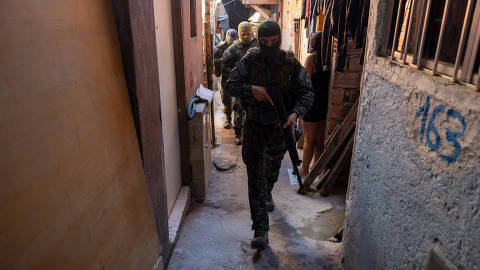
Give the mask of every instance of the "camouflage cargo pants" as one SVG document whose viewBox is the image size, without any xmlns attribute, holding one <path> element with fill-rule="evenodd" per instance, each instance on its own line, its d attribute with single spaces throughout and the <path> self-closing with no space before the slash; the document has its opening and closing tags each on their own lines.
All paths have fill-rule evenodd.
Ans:
<svg viewBox="0 0 480 270">
<path fill-rule="evenodd" d="M 244 125 L 245 119 L 245 113 L 240 103 L 239 98 L 233 97 L 232 98 L 232 106 L 234 117 L 234 125 L 235 137 L 242 137 L 242 130 Z"/>
<path fill-rule="evenodd" d="M 278 179 L 280 167 L 283 157 L 287 149 L 282 134 L 282 129 L 278 126 L 265 126 L 259 123 L 247 120 L 244 127 L 243 134 L 243 141 L 242 156 L 247 168 L 248 180 L 248 192 L 252 223 L 252 230 L 268 231 L 269 227 L 269 221 L 266 203 L 267 199 L 271 198 L 271 194 L 274 184 Z"/>
<path fill-rule="evenodd" d="M 228 121 L 231 121 L 232 107 L 232 98 L 227 92 L 226 94 L 224 90 L 225 88 L 225 84 L 226 80 L 223 79 L 223 75 L 222 74 L 221 87 L 221 96 L 222 102 L 224 106 L 223 112 L 225 113 L 227 122 Z"/>
</svg>

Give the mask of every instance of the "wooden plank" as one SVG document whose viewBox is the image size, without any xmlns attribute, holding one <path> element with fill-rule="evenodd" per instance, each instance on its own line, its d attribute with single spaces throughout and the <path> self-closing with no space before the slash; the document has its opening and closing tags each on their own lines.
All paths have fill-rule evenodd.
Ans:
<svg viewBox="0 0 480 270">
<path fill-rule="evenodd" d="M 307 177 L 305 181 L 309 187 L 314 180 L 318 175 L 322 171 L 333 166 L 334 166 L 335 161 L 340 155 L 344 147 L 347 140 L 354 131 L 356 124 L 355 122 L 352 122 L 348 128 L 348 132 L 344 134 L 344 136 L 339 137 L 338 141 L 329 145 L 325 152 L 325 156 L 322 155 L 320 159 L 322 163 L 317 162 L 316 166 L 318 164 L 322 164 L 318 167 L 314 167 L 310 173 Z M 319 183 L 320 187 L 323 184 Z M 307 185 L 304 183 L 305 187 Z"/>
<path fill-rule="evenodd" d="M 271 14 L 270 10 L 262 8 L 257 5 L 251 5 L 251 7 L 261 14 L 264 18 L 270 18 L 270 12 Z"/>
<path fill-rule="evenodd" d="M 350 161 L 353 148 L 354 136 L 352 135 L 349 140 L 347 144 L 343 150 L 340 156 L 331 170 L 330 174 L 325 183 L 319 193 L 323 196 L 327 196 L 331 190 L 331 189 L 341 173 L 346 164 Z"/>
<path fill-rule="evenodd" d="M 349 134 L 354 130 L 356 123 L 356 115 L 357 115 L 359 99 L 357 99 L 339 128 L 336 128 L 334 133 L 330 137 L 325 149 L 316 163 L 312 170 L 306 178 L 304 182 L 304 186 L 308 188 L 312 184 L 314 180 L 322 170 L 326 168 L 330 161 L 332 161 L 335 155 L 338 150 L 342 145 Z"/>
<path fill-rule="evenodd" d="M 170 249 L 168 238 L 168 215 L 166 189 L 164 175 L 165 164 L 163 155 L 164 149 L 162 131 L 160 84 L 158 74 L 157 52 L 155 36 L 155 25 L 152 1 L 120 0 L 114 0 L 113 4 L 117 27 L 129 94 L 132 99 L 132 110 L 137 122 L 139 135 L 139 145 L 142 150 L 142 156 L 144 169 L 149 195 L 160 243 L 162 247 L 162 255 L 165 265 Z"/>
<path fill-rule="evenodd" d="M 182 1 L 176 0 L 171 0 L 172 18 L 175 66 L 175 71 L 177 94 L 177 100 L 179 132 L 180 153 L 181 169 L 182 185 L 189 186 L 191 181 L 190 151 L 189 150 L 189 136 L 188 123 L 186 111 L 187 106 L 186 101 L 185 69 L 184 60 L 183 30 Z"/>
<path fill-rule="evenodd" d="M 213 89 L 213 82 L 212 77 L 214 68 L 213 59 L 213 28 L 211 24 L 211 0 L 204 1 L 205 6 L 204 23 L 204 48 L 205 54 L 204 59 L 206 67 L 206 73 L 205 71 L 206 80 L 205 84 L 208 89 Z M 214 124 L 215 113 L 214 102 L 214 98 L 210 104 L 211 110 L 210 108 L 211 140 L 212 149 L 216 147 L 215 122 Z"/>
<path fill-rule="evenodd" d="M 307 188 L 312 184 L 314 180 L 318 175 L 324 168 L 325 162 L 328 158 L 326 154 L 334 150 L 335 146 L 335 143 L 333 143 L 333 138 L 335 138 L 340 129 L 341 125 L 337 125 L 334 130 L 331 136 L 330 136 L 325 148 L 321 155 L 317 161 L 314 167 L 307 176 L 303 183 L 305 187 L 306 188 Z"/>
<path fill-rule="evenodd" d="M 327 169 L 326 171 L 322 171 L 324 172 L 320 175 L 319 182 L 316 187 L 316 189 L 317 191 L 321 189 L 321 188 L 325 182 L 325 181 L 329 175 L 331 171 L 331 169 Z"/>
</svg>

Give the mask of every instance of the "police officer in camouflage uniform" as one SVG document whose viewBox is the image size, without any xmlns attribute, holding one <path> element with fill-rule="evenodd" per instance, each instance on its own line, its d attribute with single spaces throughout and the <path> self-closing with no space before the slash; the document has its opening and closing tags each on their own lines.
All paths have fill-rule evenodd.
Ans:
<svg viewBox="0 0 480 270">
<path fill-rule="evenodd" d="M 277 180 L 282 159 L 287 149 L 284 141 L 283 132 L 293 132 L 293 127 L 296 119 L 309 109 L 313 103 L 314 96 L 311 82 L 306 71 L 291 52 L 280 49 L 281 35 L 279 24 L 267 18 L 262 22 L 258 29 L 260 48 L 251 49 L 237 64 L 231 73 L 226 84 L 226 92 L 235 97 L 241 98 L 242 105 L 246 112 L 246 122 L 243 132 L 244 137 L 243 142 L 242 156 L 247 168 L 250 210 L 253 223 L 254 236 L 251 243 L 252 248 L 261 249 L 265 248 L 268 242 L 269 219 L 268 212 L 274 210 L 272 191 L 274 184 Z M 278 118 L 272 117 L 270 112 L 275 106 L 265 87 L 273 80 L 278 83 L 289 116 L 286 124 L 282 127 Z"/>
<path fill-rule="evenodd" d="M 230 72 L 234 69 L 235 65 L 247 52 L 250 48 L 257 47 L 258 45 L 257 39 L 253 37 L 252 25 L 249 22 L 245 21 L 239 24 L 238 28 L 239 36 L 239 40 L 236 40 L 225 52 L 222 59 L 223 66 L 222 67 L 222 78 L 228 79 Z M 240 103 L 237 98 L 233 97 L 232 100 L 232 106 L 234 114 L 234 119 L 235 141 L 238 146 L 242 143 L 242 129 L 245 115 Z"/>
<path fill-rule="evenodd" d="M 221 42 L 214 47 L 214 62 L 215 74 L 218 78 L 222 73 L 222 58 L 224 53 L 226 49 L 232 45 L 234 41 L 238 40 L 238 35 L 237 31 L 233 29 L 229 29 L 226 34 L 225 40 Z M 231 128 L 232 101 L 231 96 L 225 93 L 224 90 L 225 83 L 228 77 L 223 76 L 221 80 L 221 94 L 222 102 L 224 106 L 224 112 L 226 116 L 225 128 L 227 129 Z"/>
</svg>

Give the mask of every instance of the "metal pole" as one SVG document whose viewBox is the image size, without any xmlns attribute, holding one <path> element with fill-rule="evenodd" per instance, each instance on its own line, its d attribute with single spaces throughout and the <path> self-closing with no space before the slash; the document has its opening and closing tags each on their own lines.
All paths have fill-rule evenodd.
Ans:
<svg viewBox="0 0 480 270">
<path fill-rule="evenodd" d="M 407 29 L 406 36 L 404 39 L 403 45 L 402 48 L 402 56 L 403 64 L 407 63 L 406 62 L 406 57 L 408 52 L 407 49 L 408 45 L 408 41 L 410 37 L 411 31 L 411 26 L 412 22 L 411 18 L 415 5 L 416 0 L 411 0 L 410 3 L 408 18 L 408 24 Z"/>
<path fill-rule="evenodd" d="M 435 75 L 437 74 L 437 70 L 439 55 L 441 50 L 441 46 L 442 46 L 445 29 L 446 21 L 448 14 L 450 0 L 446 0 L 443 15 L 440 32 L 439 39 L 437 43 L 436 53 L 435 55 L 433 71 L 433 75 Z"/>
<path fill-rule="evenodd" d="M 421 39 L 418 56 L 417 61 L 417 69 L 421 69 L 421 62 L 423 54 L 424 44 L 425 43 L 426 31 L 428 27 L 428 23 L 431 7 L 432 0 L 428 0 L 424 22 L 422 32 Z"/>
<path fill-rule="evenodd" d="M 473 0 L 469 0 L 468 2 L 466 11 L 463 25 L 461 35 L 460 41 L 456 56 L 454 72 L 452 77 L 452 81 L 455 82 L 457 78 L 458 71 L 461 60 L 463 56 L 463 52 L 466 40 L 466 35 L 468 24 L 471 18 L 473 7 L 472 9 L 473 4 Z"/>
<path fill-rule="evenodd" d="M 397 16 L 396 21 L 394 36 L 391 53 L 391 57 L 392 61 L 394 59 L 394 55 L 396 47 L 398 41 L 397 37 L 398 31 L 398 25 L 400 20 L 400 16 L 402 11 L 402 7 L 405 0 L 400 0 L 398 8 Z"/>
</svg>

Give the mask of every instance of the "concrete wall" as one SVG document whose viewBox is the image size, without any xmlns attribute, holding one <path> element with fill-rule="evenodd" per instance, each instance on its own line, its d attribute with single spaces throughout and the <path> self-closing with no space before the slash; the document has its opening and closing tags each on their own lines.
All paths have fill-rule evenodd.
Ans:
<svg viewBox="0 0 480 270">
<path fill-rule="evenodd" d="M 425 267 L 429 253 L 434 246 L 445 261 L 450 261 L 460 269 L 479 269 L 480 261 L 480 192 L 479 188 L 480 174 L 480 93 L 466 87 L 450 83 L 444 79 L 430 76 L 423 72 L 400 66 L 376 55 L 385 22 L 386 0 L 372 0 L 369 21 L 367 59 L 363 77 L 361 93 L 361 104 L 347 204 L 343 254 L 346 269 L 421 269 Z M 426 103 L 429 99 L 429 108 L 425 124 L 425 136 L 421 137 L 422 115 L 421 109 Z M 454 136 L 446 136 L 447 130 L 458 133 L 459 155 L 455 155 L 456 149 L 452 140 Z M 439 112 L 431 122 L 436 107 Z M 440 140 L 434 138 L 437 129 Z M 426 142 L 426 136 L 430 136 L 430 143 Z M 446 156 L 455 158 L 449 160 Z"/>
<path fill-rule="evenodd" d="M 163 128 L 164 153 L 165 161 L 165 174 L 167 194 L 167 203 L 169 214 L 173 208 L 176 199 L 181 186 L 180 154 L 178 121 L 177 108 L 177 97 L 175 79 L 175 67 L 173 41 L 172 24 L 171 5 L 170 1 L 154 0 L 154 6 L 156 31 L 157 49 L 161 103 L 161 112 Z"/>
<path fill-rule="evenodd" d="M 1 122 L 0 143 L 0 172 L 2 184 L 0 191 L 0 269 L 151 269 L 161 252 L 148 197 L 122 66 L 117 34 L 110 1 L 104 0 L 75 1 L 71 0 L 31 1 L 4 0 L 0 2 L 0 115 Z"/>
</svg>

